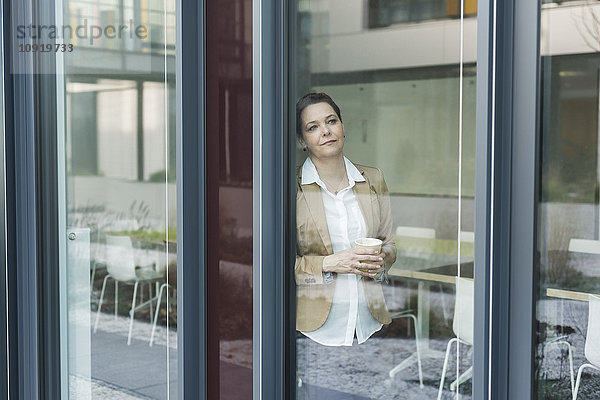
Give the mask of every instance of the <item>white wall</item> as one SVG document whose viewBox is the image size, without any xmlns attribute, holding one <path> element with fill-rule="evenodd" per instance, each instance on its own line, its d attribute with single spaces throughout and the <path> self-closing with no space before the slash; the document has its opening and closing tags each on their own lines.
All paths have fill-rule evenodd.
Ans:
<svg viewBox="0 0 600 400">
<path fill-rule="evenodd" d="M 560 6 L 554 5 L 546 5 L 542 11 L 541 26 L 542 33 L 541 50 L 542 55 L 559 55 L 570 54 L 591 53 L 600 51 L 600 31 L 598 31 L 598 20 L 600 20 L 600 4 L 593 3 L 585 1 L 568 3 Z"/>
<path fill-rule="evenodd" d="M 598 206 L 593 204 L 577 203 L 541 203 L 539 207 L 539 218 L 544 224 L 540 226 L 539 241 L 546 246 L 546 250 L 567 250 L 570 239 L 574 238 L 595 240 L 599 239 L 597 214 Z"/>
<path fill-rule="evenodd" d="M 98 171 L 100 175 L 126 179 L 137 179 L 137 159 L 135 155 L 137 151 L 137 122 L 136 118 L 137 108 L 136 90 L 132 89 L 127 90 L 111 91 L 97 93 L 97 129 L 98 137 L 97 141 Z M 76 131 L 70 134 L 77 134 Z"/>
<path fill-rule="evenodd" d="M 312 73 L 327 72 L 345 72 L 350 71 L 458 64 L 460 55 L 460 20 L 430 21 L 400 24 L 384 28 L 366 29 L 366 2 L 359 0 L 330 0 L 326 1 L 308 3 L 313 16 L 311 24 L 311 69 Z M 464 23 L 464 62 L 475 62 L 477 44 L 476 40 L 477 18 L 465 18 Z"/>
<path fill-rule="evenodd" d="M 392 195 L 391 202 L 394 232 L 397 226 L 409 226 L 435 229 L 437 238 L 456 240 L 458 227 L 458 203 L 457 198 L 421 196 L 414 196 Z M 462 231 L 474 231 L 474 202 L 472 198 L 463 198 L 462 203 L 462 222 L 460 227 Z"/>
<path fill-rule="evenodd" d="M 346 134 L 344 154 L 353 161 L 361 164 L 382 168 L 390 192 L 406 194 L 453 195 L 458 194 L 459 138 L 462 134 L 462 160 L 463 196 L 474 196 L 475 167 L 475 77 L 467 77 L 464 82 L 463 99 L 463 129 L 459 132 L 459 78 L 427 79 L 325 86 L 314 88 L 330 94 L 341 109 Z"/>
<path fill-rule="evenodd" d="M 312 73 L 361 71 L 379 69 L 396 69 L 454 64 L 458 64 L 460 60 L 460 19 L 453 19 L 399 24 L 384 28 L 366 29 L 366 3 L 359 0 L 330 0 L 317 2 L 306 2 L 305 7 L 312 12 L 311 31 L 311 69 Z M 545 5 L 542 11 L 542 36 L 541 51 L 543 55 L 576 54 L 600 51 L 600 33 L 592 33 L 597 29 L 594 16 L 600 20 L 600 5 L 581 1 L 558 6 L 554 4 Z M 477 17 L 464 18 L 464 43 L 463 62 L 468 63 L 475 62 L 477 53 Z"/>
<path fill-rule="evenodd" d="M 80 209 L 93 206 L 104 206 L 106 214 L 128 214 L 131 206 L 135 202 L 144 202 L 149 208 L 148 222 L 153 229 L 165 229 L 165 217 L 168 216 L 168 224 L 172 227 L 176 226 L 176 188 L 174 183 L 167 186 L 169 205 L 166 204 L 164 183 L 155 183 L 141 182 L 112 178 L 88 176 L 69 177 L 67 181 L 68 201 L 68 206 L 73 209 Z M 129 220 L 130 215 L 123 218 Z"/>
<path fill-rule="evenodd" d="M 165 184 L 133 181 L 102 177 L 85 176 L 69 177 L 67 186 L 69 207 L 79 209 L 92 206 L 104 206 L 106 214 L 128 214 L 130 207 L 134 201 L 142 201 L 147 205 L 149 210 L 148 221 L 153 229 L 165 230 L 165 215 L 168 215 L 168 221 L 169 227 L 176 227 L 177 220 L 176 199 L 176 187 L 174 183 L 167 186 L 169 202 L 166 206 L 165 195 Z M 236 228 L 238 236 L 250 236 L 252 232 L 252 188 L 222 187 L 220 191 L 220 215 L 221 219 L 236 217 Z M 239 212 L 245 208 L 249 209 L 247 213 Z M 126 215 L 125 219 L 130 219 Z"/>
</svg>

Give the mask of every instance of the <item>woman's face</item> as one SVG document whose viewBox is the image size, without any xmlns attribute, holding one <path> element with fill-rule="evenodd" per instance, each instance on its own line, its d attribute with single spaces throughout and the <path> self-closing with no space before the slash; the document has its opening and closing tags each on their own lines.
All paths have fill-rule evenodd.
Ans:
<svg viewBox="0 0 600 400">
<path fill-rule="evenodd" d="M 324 158 L 335 157 L 342 153 L 344 142 L 344 126 L 331 106 L 327 103 L 315 103 L 307 107 L 302 112 L 301 117 L 302 121 L 303 137 L 302 145 L 308 147 L 309 154 L 319 158 Z"/>
</svg>

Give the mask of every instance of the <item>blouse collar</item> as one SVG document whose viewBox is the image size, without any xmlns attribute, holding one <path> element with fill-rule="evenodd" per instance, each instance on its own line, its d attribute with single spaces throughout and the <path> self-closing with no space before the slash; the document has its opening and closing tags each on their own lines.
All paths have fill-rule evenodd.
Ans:
<svg viewBox="0 0 600 400">
<path fill-rule="evenodd" d="M 304 185 L 315 183 L 322 187 L 325 187 L 325 185 L 319 176 L 316 168 L 310 157 L 307 157 L 302 167 L 301 184 Z M 348 180 L 351 188 L 355 182 L 361 182 L 365 181 L 365 179 L 355 165 L 344 156 L 344 160 L 346 168 Z"/>
</svg>

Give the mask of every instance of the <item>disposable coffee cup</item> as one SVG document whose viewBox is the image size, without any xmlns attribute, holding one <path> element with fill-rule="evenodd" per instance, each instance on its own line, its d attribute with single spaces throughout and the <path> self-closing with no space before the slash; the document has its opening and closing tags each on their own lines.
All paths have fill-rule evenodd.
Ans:
<svg viewBox="0 0 600 400">
<path fill-rule="evenodd" d="M 382 245 L 382 241 L 380 239 L 372 238 L 361 238 L 355 240 L 355 244 L 357 248 L 364 248 L 369 249 L 376 250 L 378 255 L 380 253 Z M 377 262 L 371 261 L 362 261 L 365 263 L 375 264 Z M 368 269 L 359 269 L 367 273 Z"/>
</svg>

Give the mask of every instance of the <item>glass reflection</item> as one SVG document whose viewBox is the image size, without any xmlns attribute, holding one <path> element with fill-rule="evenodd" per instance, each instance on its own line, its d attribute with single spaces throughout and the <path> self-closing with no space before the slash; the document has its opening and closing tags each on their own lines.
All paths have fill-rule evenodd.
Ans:
<svg viewBox="0 0 600 400">
<path fill-rule="evenodd" d="M 396 248 L 392 234 L 392 218 L 388 191 L 381 171 L 372 167 L 356 165 L 343 156 L 344 128 L 339 107 L 327 94 L 307 94 L 297 102 L 298 139 L 309 156 L 298 171 L 297 228 L 297 252 L 295 270 L 297 287 L 297 329 L 313 341 L 326 346 L 351 346 L 355 335 L 359 344 L 364 342 L 384 325 L 392 321 L 385 304 L 380 283 L 384 274 L 384 268 L 389 268 L 396 259 Z"/>
<path fill-rule="evenodd" d="M 535 357 L 536 399 L 594 399 L 600 395 L 600 362 L 598 349 L 600 312 L 598 308 L 600 289 L 600 276 L 598 265 L 600 260 L 599 155 L 599 122 L 598 103 L 600 89 L 600 37 L 597 30 L 600 13 L 600 6 L 595 2 L 543 3 L 541 11 L 542 94 L 541 98 L 540 201 L 538 208 L 539 258 L 537 262 L 539 285 L 536 304 L 536 346 Z"/>
<path fill-rule="evenodd" d="M 177 399 L 177 273 L 175 158 L 175 67 L 174 59 L 175 1 L 121 0 L 71 0 L 63 2 L 62 24 L 72 28 L 74 35 L 65 39 L 74 45 L 74 51 L 60 60 L 64 67 L 63 87 L 64 101 L 64 160 L 64 217 L 68 234 L 65 262 L 62 271 L 64 299 L 62 304 L 63 352 L 68 357 L 63 374 L 65 399 Z M 102 27 L 104 34 L 97 38 L 77 36 L 77 27 Z M 111 27 L 123 28 L 122 35 L 112 35 Z"/>
<path fill-rule="evenodd" d="M 325 1 L 316 3 L 299 0 L 297 10 L 295 80 L 297 137 L 296 262 L 296 398 L 420 399 L 425 398 L 470 398 L 473 348 L 473 212 L 475 156 L 475 2 L 446 1 L 432 2 L 389 1 L 349 2 Z M 461 66 L 460 41 L 467 35 L 463 50 Z M 364 254 L 373 245 L 380 254 Z M 366 239 L 366 247 L 357 240 Z"/>
<path fill-rule="evenodd" d="M 252 48 L 253 4 L 251 0 L 211 0 L 206 2 L 206 198 L 207 259 L 206 280 L 211 283 L 207 288 L 207 399 L 252 399 L 253 395 L 253 241 L 252 236 L 253 204 L 252 195 L 253 149 L 251 129 L 253 119 L 252 64 Z"/>
</svg>

